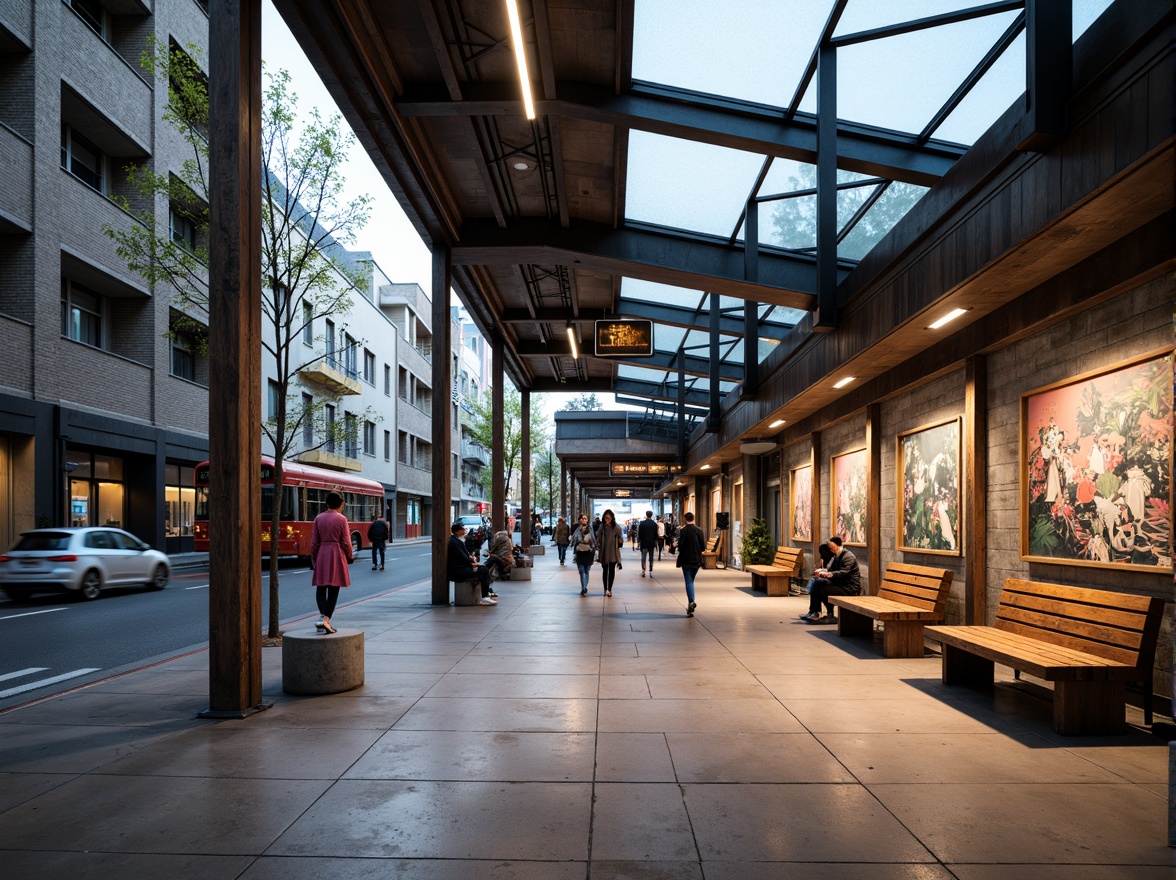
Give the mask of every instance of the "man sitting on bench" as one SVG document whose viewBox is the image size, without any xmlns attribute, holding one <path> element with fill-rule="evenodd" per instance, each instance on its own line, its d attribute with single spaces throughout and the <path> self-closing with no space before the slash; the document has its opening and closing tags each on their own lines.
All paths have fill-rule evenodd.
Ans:
<svg viewBox="0 0 1176 880">
<path fill-rule="evenodd" d="M 465 581 L 479 580 L 481 595 L 478 605 L 496 605 L 489 586 L 489 571 L 485 565 L 478 564 L 476 557 L 470 555 L 465 543 L 466 527 L 459 521 L 454 523 L 451 528 L 451 538 L 448 546 L 447 565 L 447 575 L 449 580 L 458 583 Z"/>
<path fill-rule="evenodd" d="M 816 569 L 808 586 L 809 598 L 809 612 L 800 617 L 808 624 L 831 624 L 836 623 L 833 606 L 828 600 L 829 595 L 859 595 L 861 591 L 861 578 L 859 565 L 853 553 L 843 547 L 842 539 L 835 535 L 827 542 L 833 556 L 827 567 Z M 822 602 L 827 607 L 827 613 L 824 617 L 820 614 Z"/>
</svg>

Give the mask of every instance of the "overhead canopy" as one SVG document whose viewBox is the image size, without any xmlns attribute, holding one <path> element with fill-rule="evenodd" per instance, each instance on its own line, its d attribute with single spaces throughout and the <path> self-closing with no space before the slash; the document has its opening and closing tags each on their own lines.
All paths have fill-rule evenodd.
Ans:
<svg viewBox="0 0 1176 880">
<path fill-rule="evenodd" d="M 1036 80 L 1044 97 L 1029 112 L 1045 117 L 1052 89 L 1068 89 L 1069 49 L 1111 0 L 1075 0 L 1072 22 L 1064 4 L 954 0 L 839 0 L 706 2 L 695 0 L 521 0 L 521 13 L 537 118 L 526 120 L 504 0 L 274 0 L 425 241 L 451 248 L 454 286 L 486 337 L 504 350 L 505 369 L 516 386 L 535 391 L 613 391 L 625 402 L 641 401 L 651 419 L 684 416 L 698 431 L 716 403 L 756 394 L 759 373 L 778 368 L 812 338 L 837 328 L 837 306 L 889 270 L 901 250 L 870 260 L 871 253 L 909 213 L 907 239 L 934 225 L 1017 148 L 1032 148 L 1051 135 L 1035 116 L 1024 141 L 975 160 L 950 187 L 936 184 L 969 161 L 971 147 L 1000 119 L 1022 123 L 1027 77 L 1044 77 L 1034 53 L 1061 50 L 1063 81 Z M 610 316 L 654 320 L 654 356 L 603 360 L 592 356 L 592 322 Z M 936 342 L 907 319 L 950 292 L 945 288 L 885 310 L 889 348 L 905 357 Z M 976 320 L 1022 292 L 990 290 L 965 320 Z M 579 358 L 572 358 L 568 327 L 577 337 Z M 828 398 L 802 402 L 812 412 Z"/>
</svg>

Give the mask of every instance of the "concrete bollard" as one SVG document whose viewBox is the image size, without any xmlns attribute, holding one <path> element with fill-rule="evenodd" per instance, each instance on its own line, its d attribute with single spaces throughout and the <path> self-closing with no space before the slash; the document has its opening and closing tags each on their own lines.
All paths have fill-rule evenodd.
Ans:
<svg viewBox="0 0 1176 880">
<path fill-rule="evenodd" d="M 344 692 L 362 686 L 364 682 L 364 631 L 339 628 L 335 634 L 323 634 L 314 629 L 284 634 L 282 642 L 282 679 L 284 693 L 299 695 L 320 695 Z"/>
<path fill-rule="evenodd" d="M 454 604 L 457 606 L 476 606 L 481 597 L 481 592 L 480 581 L 475 580 L 459 581 L 454 582 Z"/>
</svg>

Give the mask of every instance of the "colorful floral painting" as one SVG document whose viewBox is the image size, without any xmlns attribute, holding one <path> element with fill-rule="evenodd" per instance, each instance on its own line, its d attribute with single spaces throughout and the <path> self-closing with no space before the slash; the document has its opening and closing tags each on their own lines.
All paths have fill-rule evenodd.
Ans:
<svg viewBox="0 0 1176 880">
<path fill-rule="evenodd" d="M 831 513 L 832 523 L 832 534 L 840 536 L 845 544 L 865 546 L 867 532 L 866 527 L 867 451 L 863 449 L 833 457 L 831 461 L 832 483 Z"/>
<path fill-rule="evenodd" d="M 790 515 L 792 530 L 792 540 L 799 542 L 809 542 L 813 541 L 812 530 L 812 467 L 807 465 L 790 470 Z"/>
<path fill-rule="evenodd" d="M 1172 565 L 1172 528 L 1170 512 L 1173 423 L 1173 358 L 1163 353 L 1022 395 L 1022 557 L 1039 561 L 1124 568 L 1170 569 Z"/>
<path fill-rule="evenodd" d="M 956 419 L 900 434 L 897 439 L 897 461 L 900 537 L 898 549 L 960 556 L 962 539 L 960 520 L 960 419 Z"/>
</svg>

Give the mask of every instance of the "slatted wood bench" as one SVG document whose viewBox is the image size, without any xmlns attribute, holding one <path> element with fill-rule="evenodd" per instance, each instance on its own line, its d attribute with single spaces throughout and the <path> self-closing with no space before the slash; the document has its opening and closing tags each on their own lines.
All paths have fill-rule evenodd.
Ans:
<svg viewBox="0 0 1176 880">
<path fill-rule="evenodd" d="M 943 684 L 967 684 L 992 687 L 995 662 L 1054 683 L 1053 725 L 1056 732 L 1066 735 L 1118 734 L 1125 731 L 1126 681 L 1143 681 L 1145 722 L 1152 724 L 1152 673 L 1156 644 L 1164 607 L 1163 599 L 1009 578 L 1004 582 L 994 626 L 928 626 L 926 637 L 943 645 L 942 674 Z"/>
<path fill-rule="evenodd" d="M 703 562 L 703 569 L 715 569 L 717 565 L 718 547 L 721 540 L 721 533 L 708 541 L 704 549 L 701 554 Z"/>
<path fill-rule="evenodd" d="M 791 579 L 800 577 L 804 558 L 804 549 L 780 545 L 777 549 L 772 564 L 768 565 L 753 564 L 745 566 L 745 570 L 751 574 L 753 590 L 764 591 L 770 596 L 787 596 Z"/>
<path fill-rule="evenodd" d="M 943 622 L 953 576 L 952 570 L 902 563 L 889 563 L 876 595 L 850 596 L 830 596 L 829 601 L 840 609 L 838 620 L 838 635 L 843 636 L 873 637 L 873 620 L 883 622 L 883 653 L 886 658 L 922 657 L 924 653 L 924 628 L 926 623 Z"/>
</svg>

